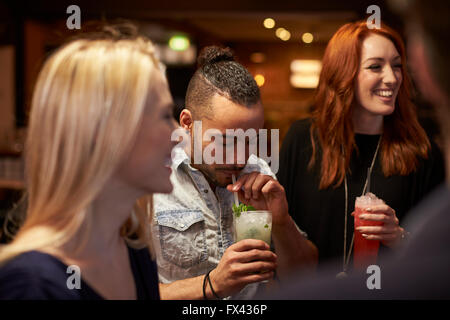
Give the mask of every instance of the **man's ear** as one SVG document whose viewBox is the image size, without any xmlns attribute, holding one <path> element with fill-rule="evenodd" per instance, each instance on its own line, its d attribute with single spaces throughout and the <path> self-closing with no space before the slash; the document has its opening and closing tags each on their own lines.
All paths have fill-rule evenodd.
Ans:
<svg viewBox="0 0 450 320">
<path fill-rule="evenodd" d="M 191 111 L 187 109 L 183 109 L 181 112 L 179 117 L 180 121 L 180 125 L 183 129 L 188 130 L 190 130 L 192 127 L 194 122 L 193 119 Z"/>
</svg>

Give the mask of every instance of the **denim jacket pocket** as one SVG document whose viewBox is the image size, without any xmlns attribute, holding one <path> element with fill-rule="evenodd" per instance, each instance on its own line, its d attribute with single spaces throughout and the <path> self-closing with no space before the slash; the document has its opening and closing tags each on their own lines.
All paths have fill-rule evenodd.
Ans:
<svg viewBox="0 0 450 320">
<path fill-rule="evenodd" d="M 207 260 L 207 250 L 205 232 L 205 224 L 204 217 L 201 210 L 187 210 L 182 209 L 178 210 L 168 210 L 155 213 L 159 229 L 159 234 L 162 257 L 169 262 L 174 264 L 179 267 L 184 268 L 189 268 Z"/>
</svg>

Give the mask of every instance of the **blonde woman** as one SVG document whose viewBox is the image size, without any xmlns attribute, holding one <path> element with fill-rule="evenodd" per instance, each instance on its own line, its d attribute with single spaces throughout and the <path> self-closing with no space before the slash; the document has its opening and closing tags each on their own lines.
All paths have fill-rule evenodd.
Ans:
<svg viewBox="0 0 450 320">
<path fill-rule="evenodd" d="M 0 299 L 159 299 L 156 264 L 151 259 L 149 248 L 150 238 L 148 231 L 151 208 L 132 210 L 137 198 L 155 192 L 165 193 L 172 191 L 169 165 L 172 146 L 170 135 L 174 128 L 171 111 L 173 102 L 165 79 L 153 54 L 153 47 L 150 41 L 141 37 L 125 37 L 113 36 L 76 40 L 64 46 L 49 58 L 39 75 L 33 98 L 26 153 L 29 202 L 26 220 L 12 243 L 0 248 Z"/>
</svg>

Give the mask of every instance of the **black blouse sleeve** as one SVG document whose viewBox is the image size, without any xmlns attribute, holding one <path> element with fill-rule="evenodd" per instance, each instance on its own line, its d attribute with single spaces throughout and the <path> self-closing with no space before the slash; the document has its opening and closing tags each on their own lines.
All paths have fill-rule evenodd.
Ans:
<svg viewBox="0 0 450 320">
<path fill-rule="evenodd" d="M 280 152 L 280 163 L 279 170 L 277 174 L 277 178 L 280 183 L 285 189 L 287 199 L 288 203 L 292 203 L 293 185 L 293 177 L 295 176 L 293 170 L 298 167 L 293 165 L 297 162 L 298 151 L 296 151 L 299 137 L 298 132 L 298 122 L 295 122 L 290 128 L 284 138 Z"/>
<path fill-rule="evenodd" d="M 282 148 L 281 146 L 280 152 L 279 169 L 277 173 L 277 178 L 280 184 L 284 186 L 287 198 L 289 203 L 289 191 L 292 189 L 288 186 L 289 184 L 289 173 L 292 167 L 291 164 L 291 158 L 293 154 L 292 150 L 293 148 L 293 131 L 291 126 L 282 143 Z"/>
<path fill-rule="evenodd" d="M 311 155 L 311 151 L 310 132 L 309 132 L 311 120 L 309 119 L 305 119 L 294 122 L 284 138 L 280 152 L 280 165 L 277 177 L 280 183 L 285 189 L 287 201 L 288 201 L 290 214 L 291 214 L 295 220 L 295 213 L 300 208 L 296 208 L 298 195 L 298 185 L 297 187 L 299 177 L 304 177 L 304 172 L 307 168 Z"/>
</svg>

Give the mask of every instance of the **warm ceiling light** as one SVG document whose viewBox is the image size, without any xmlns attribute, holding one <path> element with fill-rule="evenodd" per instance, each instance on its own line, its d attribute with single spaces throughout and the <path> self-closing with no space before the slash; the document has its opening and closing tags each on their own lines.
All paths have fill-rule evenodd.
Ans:
<svg viewBox="0 0 450 320">
<path fill-rule="evenodd" d="M 285 30 L 286 32 L 286 29 L 279 27 L 281 28 L 277 28 L 275 32 L 276 35 L 279 39 L 281 35 Z"/>
<path fill-rule="evenodd" d="M 265 28 L 270 29 L 272 29 L 275 25 L 275 20 L 271 18 L 266 18 L 263 23 Z"/>
<path fill-rule="evenodd" d="M 320 73 L 322 66 L 322 62 L 319 60 L 293 60 L 290 67 L 291 71 L 290 82 L 293 87 L 298 88 L 316 88 L 318 84 L 319 80 Z"/>
<path fill-rule="evenodd" d="M 259 74 L 258 74 L 254 77 L 256 84 L 257 82 L 258 87 L 262 87 L 264 85 L 265 81 L 265 77 L 263 75 Z"/>
<path fill-rule="evenodd" d="M 314 36 L 310 33 L 307 32 L 302 35 L 302 40 L 304 43 L 308 43 L 308 44 L 313 42 L 314 38 Z"/>
<path fill-rule="evenodd" d="M 276 31 L 276 36 L 281 39 L 281 40 L 286 41 L 290 39 L 291 35 L 289 31 L 283 28 L 278 28 Z"/>
<path fill-rule="evenodd" d="M 320 60 L 304 59 L 297 59 L 299 60 L 294 60 L 292 61 L 290 66 L 291 72 L 296 73 L 314 73 L 319 74 L 321 70 L 322 66 L 322 62 Z"/>
<path fill-rule="evenodd" d="M 289 31 L 285 30 L 284 33 L 283 31 L 280 37 L 281 40 L 286 41 L 290 39 L 291 35 Z"/>
<path fill-rule="evenodd" d="M 290 82 L 291 86 L 295 88 L 312 89 L 317 88 L 319 80 L 319 76 L 303 76 L 295 74 L 294 74 L 290 76 Z"/>
<path fill-rule="evenodd" d="M 261 63 L 265 61 L 266 57 L 264 53 L 259 52 L 255 52 L 250 55 L 250 60 L 254 63 Z"/>
</svg>

